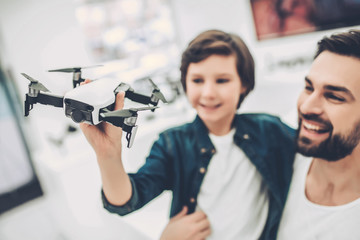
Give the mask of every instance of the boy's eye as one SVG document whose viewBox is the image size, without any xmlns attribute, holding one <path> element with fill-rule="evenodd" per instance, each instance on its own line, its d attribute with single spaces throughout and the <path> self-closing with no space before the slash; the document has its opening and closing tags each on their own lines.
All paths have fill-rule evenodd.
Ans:
<svg viewBox="0 0 360 240">
<path fill-rule="evenodd" d="M 198 78 L 191 80 L 195 83 L 199 83 L 203 82 L 203 80 L 199 78 Z"/>
<path fill-rule="evenodd" d="M 215 81 L 218 83 L 224 83 L 229 82 L 229 79 L 225 79 L 222 78 L 218 79 Z"/>
<path fill-rule="evenodd" d="M 313 87 L 312 87 L 308 85 L 307 86 L 306 84 L 305 89 L 307 92 L 312 92 L 313 91 Z"/>
</svg>

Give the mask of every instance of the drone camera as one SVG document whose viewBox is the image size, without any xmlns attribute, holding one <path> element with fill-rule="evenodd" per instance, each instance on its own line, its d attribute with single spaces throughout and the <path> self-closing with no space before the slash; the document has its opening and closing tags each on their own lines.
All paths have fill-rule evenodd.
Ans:
<svg viewBox="0 0 360 240">
<path fill-rule="evenodd" d="M 94 110 L 94 106 L 89 105 L 75 100 L 69 99 L 65 99 L 65 115 L 70 118 L 75 122 L 79 123 L 85 121 L 92 123 L 92 111 Z"/>
</svg>

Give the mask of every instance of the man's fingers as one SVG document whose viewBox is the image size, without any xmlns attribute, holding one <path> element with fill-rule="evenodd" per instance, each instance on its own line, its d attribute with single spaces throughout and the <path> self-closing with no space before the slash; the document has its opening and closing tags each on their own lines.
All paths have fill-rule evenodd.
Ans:
<svg viewBox="0 0 360 240">
<path fill-rule="evenodd" d="M 189 215 L 189 216 L 192 220 L 196 222 L 201 220 L 207 218 L 206 214 L 204 212 L 200 211 L 197 211 Z"/>
<path fill-rule="evenodd" d="M 185 216 L 186 216 L 188 210 L 187 206 L 184 206 L 182 210 L 180 212 L 170 219 L 170 221 L 175 221 Z"/>
<path fill-rule="evenodd" d="M 205 240 L 209 235 L 210 237 L 211 231 L 210 227 L 198 233 L 195 239 L 198 239 Z"/>
<path fill-rule="evenodd" d="M 208 219 L 206 218 L 203 219 L 196 223 L 197 226 L 196 227 L 201 231 L 203 231 L 209 228 L 210 228 L 210 223 Z"/>
</svg>

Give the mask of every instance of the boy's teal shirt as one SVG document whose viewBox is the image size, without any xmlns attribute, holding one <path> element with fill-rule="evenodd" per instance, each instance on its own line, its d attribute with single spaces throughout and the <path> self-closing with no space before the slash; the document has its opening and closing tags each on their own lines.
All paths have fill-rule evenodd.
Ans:
<svg viewBox="0 0 360 240">
<path fill-rule="evenodd" d="M 122 215 L 127 214 L 140 208 L 166 190 L 172 191 L 173 196 L 170 213 L 170 217 L 175 216 L 186 204 L 190 213 L 194 211 L 197 203 L 197 197 L 209 163 L 216 150 L 213 145 L 208 135 L 208 130 L 198 115 L 193 122 L 169 129 L 161 133 L 158 139 L 153 145 L 144 165 L 135 174 L 129 174 L 132 184 L 132 197 L 124 206 L 112 206 L 102 193 L 104 206 L 108 211 Z M 235 116 L 233 126 L 236 130 L 234 137 L 235 144 L 241 148 L 260 173 L 267 187 L 270 201 L 267 221 L 261 239 L 276 239 L 277 231 L 289 188 L 292 175 L 292 167 L 295 155 L 296 147 L 295 143 L 296 131 L 285 124 L 277 117 L 266 114 L 240 114 Z"/>
</svg>

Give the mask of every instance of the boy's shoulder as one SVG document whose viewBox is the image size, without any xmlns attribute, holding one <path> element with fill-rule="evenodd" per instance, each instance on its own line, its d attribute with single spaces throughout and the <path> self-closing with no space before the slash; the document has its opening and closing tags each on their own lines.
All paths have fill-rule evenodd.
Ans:
<svg viewBox="0 0 360 240">
<path fill-rule="evenodd" d="M 265 113 L 243 113 L 245 114 L 241 114 L 237 115 L 235 124 L 238 124 L 239 129 L 240 128 L 252 129 L 255 131 L 265 131 L 266 133 L 285 132 L 293 137 L 295 134 L 295 130 L 289 126 L 280 119 L 280 117 L 273 115 Z"/>
<path fill-rule="evenodd" d="M 237 114 L 237 115 L 239 118 L 251 121 L 251 120 L 254 121 L 274 122 L 274 121 L 276 122 L 280 120 L 281 119 L 277 116 L 266 113 L 244 113 L 240 114 Z"/>
<path fill-rule="evenodd" d="M 242 124 L 259 124 L 263 125 L 264 124 L 269 125 L 273 125 L 284 124 L 285 125 L 278 116 L 273 115 L 265 113 L 242 113 L 244 114 L 240 114 L 236 115 L 236 119 L 237 123 Z"/>
<path fill-rule="evenodd" d="M 187 132 L 192 131 L 194 122 L 187 122 L 189 123 L 184 123 L 180 125 L 173 126 L 163 131 L 161 134 L 166 134 L 183 133 Z"/>
</svg>

